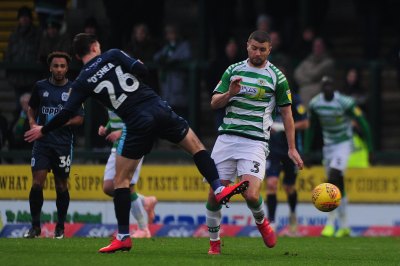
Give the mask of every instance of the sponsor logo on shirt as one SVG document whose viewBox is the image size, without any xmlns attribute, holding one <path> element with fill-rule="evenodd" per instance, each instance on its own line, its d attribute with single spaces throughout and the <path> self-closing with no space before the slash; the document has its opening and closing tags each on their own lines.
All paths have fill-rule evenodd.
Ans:
<svg viewBox="0 0 400 266">
<path fill-rule="evenodd" d="M 69 93 L 65 92 L 63 92 L 61 96 L 62 101 L 67 101 L 69 97 Z"/>
</svg>

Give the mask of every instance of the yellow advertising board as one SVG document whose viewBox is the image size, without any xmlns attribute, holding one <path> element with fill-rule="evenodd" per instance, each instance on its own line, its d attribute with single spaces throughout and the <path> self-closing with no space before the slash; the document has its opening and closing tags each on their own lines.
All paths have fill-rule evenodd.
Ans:
<svg viewBox="0 0 400 266">
<path fill-rule="evenodd" d="M 206 201 L 209 187 L 203 180 L 195 165 L 180 165 L 176 166 L 164 165 L 143 165 L 139 181 L 136 187 L 139 192 L 145 195 L 156 195 L 160 201 Z M 345 177 L 346 189 L 350 202 L 400 203 L 400 167 L 372 167 L 363 169 L 348 169 Z M 73 165 L 69 181 L 70 196 L 72 200 L 111 200 L 102 190 L 104 165 Z M 27 200 L 32 183 L 30 165 L 0 165 L 0 199 L 18 199 Z M 313 167 L 300 171 L 296 184 L 300 202 L 310 202 L 311 190 L 317 185 L 326 181 L 323 167 Z M 53 175 L 50 173 L 47 178 L 44 191 L 44 198 L 50 200 L 56 197 Z M 281 185 L 278 194 L 278 200 L 284 202 L 286 198 Z M 265 181 L 260 194 L 265 198 Z"/>
</svg>

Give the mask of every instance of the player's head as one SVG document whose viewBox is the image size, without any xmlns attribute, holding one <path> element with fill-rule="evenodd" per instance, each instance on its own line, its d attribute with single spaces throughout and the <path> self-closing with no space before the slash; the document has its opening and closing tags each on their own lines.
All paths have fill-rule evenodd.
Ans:
<svg viewBox="0 0 400 266">
<path fill-rule="evenodd" d="M 53 79 L 56 81 L 61 81 L 66 78 L 65 77 L 68 70 L 69 63 L 71 62 L 71 58 L 69 54 L 68 54 L 64 52 L 57 51 L 50 53 L 47 58 L 47 62 L 49 66 L 49 69 L 52 74 Z"/>
<path fill-rule="evenodd" d="M 100 46 L 96 36 L 97 35 L 85 33 L 80 33 L 75 36 L 73 40 L 73 45 L 72 43 L 74 53 L 79 60 L 80 60 L 85 56 L 93 53 L 94 55 L 98 55 L 101 53 Z"/>
<path fill-rule="evenodd" d="M 272 47 L 271 44 L 271 39 L 268 33 L 264 31 L 260 31 L 258 30 L 251 33 L 251 34 L 248 39 L 247 44 L 247 49 L 248 53 L 249 61 L 253 66 L 257 67 L 261 67 L 266 63 Z"/>
<path fill-rule="evenodd" d="M 323 76 L 323 78 L 321 80 L 321 90 L 324 95 L 324 96 L 326 100 L 330 100 L 333 98 L 334 92 L 334 85 L 333 78 L 329 76 Z"/>
</svg>

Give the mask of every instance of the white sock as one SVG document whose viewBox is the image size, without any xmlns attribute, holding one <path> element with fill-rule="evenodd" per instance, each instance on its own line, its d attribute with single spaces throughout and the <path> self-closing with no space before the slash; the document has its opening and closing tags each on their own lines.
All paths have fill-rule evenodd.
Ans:
<svg viewBox="0 0 400 266">
<path fill-rule="evenodd" d="M 226 187 L 223 186 L 221 186 L 217 188 L 214 192 L 215 195 L 220 194 L 218 193 L 222 192 L 222 190 Z"/>
<path fill-rule="evenodd" d="M 348 202 L 347 197 L 343 197 L 341 200 L 341 203 L 339 207 L 338 207 L 339 225 L 340 228 L 348 228 L 347 215 L 347 208 Z"/>
<path fill-rule="evenodd" d="M 126 238 L 126 237 L 130 237 L 130 235 L 128 234 L 122 234 L 118 233 L 116 239 L 117 237 L 117 240 L 121 241 L 122 240 Z"/>
<path fill-rule="evenodd" d="M 326 227 L 327 225 L 334 226 L 335 224 L 335 222 L 337 214 L 337 210 L 335 210 L 328 213 L 328 218 L 326 223 Z"/>
<path fill-rule="evenodd" d="M 258 224 L 262 224 L 264 221 L 265 217 L 265 213 L 263 208 L 263 204 L 262 203 L 256 208 L 255 208 L 248 206 L 248 207 L 252 213 L 256 223 Z"/>
<path fill-rule="evenodd" d="M 207 209 L 206 212 L 206 223 L 208 227 L 210 239 L 211 241 L 215 241 L 220 240 L 219 231 L 220 233 L 220 225 L 221 219 L 222 213 L 221 215 L 221 210 L 215 211 L 211 211 Z"/>
<path fill-rule="evenodd" d="M 131 204 L 131 212 L 138 224 L 139 229 L 144 229 L 148 227 L 147 215 L 145 209 L 144 211 L 143 203 L 141 199 L 142 198 L 137 198 L 137 199 L 132 201 Z"/>
</svg>

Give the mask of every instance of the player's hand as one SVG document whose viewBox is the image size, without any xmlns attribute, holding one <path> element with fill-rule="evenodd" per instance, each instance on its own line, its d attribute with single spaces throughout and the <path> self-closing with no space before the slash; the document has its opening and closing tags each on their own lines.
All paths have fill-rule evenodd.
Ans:
<svg viewBox="0 0 400 266">
<path fill-rule="evenodd" d="M 288 151 L 288 155 L 289 157 L 297 167 L 300 170 L 302 170 L 304 166 L 304 164 L 297 150 L 295 149 L 289 149 Z"/>
<path fill-rule="evenodd" d="M 101 125 L 100 124 L 98 131 L 98 135 L 102 136 L 106 136 L 107 134 L 107 128 Z"/>
<path fill-rule="evenodd" d="M 43 135 L 41 131 L 41 130 L 43 126 L 35 125 L 31 128 L 31 129 L 25 132 L 24 136 L 24 140 L 30 143 L 44 136 Z"/>
<path fill-rule="evenodd" d="M 238 77 L 237 77 L 233 79 L 230 84 L 228 94 L 229 92 L 230 97 L 232 97 L 239 93 L 241 88 L 240 83 L 242 80 L 242 78 Z"/>
<path fill-rule="evenodd" d="M 120 130 L 116 131 L 114 131 L 109 134 L 106 136 L 106 140 L 111 141 L 109 142 L 114 142 L 118 140 L 121 136 L 122 135 L 122 131 Z"/>
</svg>

